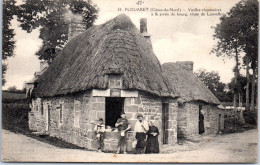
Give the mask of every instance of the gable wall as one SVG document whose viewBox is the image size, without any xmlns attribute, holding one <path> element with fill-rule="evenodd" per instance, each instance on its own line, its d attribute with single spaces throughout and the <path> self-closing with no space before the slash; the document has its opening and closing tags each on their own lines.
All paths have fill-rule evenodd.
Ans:
<svg viewBox="0 0 260 165">
<path fill-rule="evenodd" d="M 224 111 L 217 108 L 217 106 L 213 105 L 196 102 L 187 102 L 182 106 L 178 106 L 178 121 L 177 126 L 178 138 L 184 138 L 191 139 L 196 138 L 199 134 L 199 105 L 202 105 L 202 113 L 204 116 L 204 125 L 205 133 L 203 134 L 213 134 L 218 132 L 219 128 L 219 123 L 221 129 L 224 129 Z M 219 120 L 219 114 L 221 114 L 221 118 Z"/>
<path fill-rule="evenodd" d="M 42 99 L 38 98 L 37 99 L 33 99 L 32 102 L 32 110 L 33 111 L 29 112 L 28 118 L 29 116 L 29 129 L 33 131 L 42 132 L 44 132 L 46 129 L 45 125 L 46 123 L 45 116 L 41 114 L 41 103 Z"/>
</svg>

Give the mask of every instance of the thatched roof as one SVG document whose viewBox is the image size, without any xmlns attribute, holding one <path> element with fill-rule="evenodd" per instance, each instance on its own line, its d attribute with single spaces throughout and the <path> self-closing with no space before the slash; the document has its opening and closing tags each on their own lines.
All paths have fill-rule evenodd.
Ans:
<svg viewBox="0 0 260 165">
<path fill-rule="evenodd" d="M 172 86 L 174 86 L 177 91 L 180 95 L 183 102 L 194 101 L 201 101 L 209 103 L 217 104 L 221 103 L 219 101 L 211 91 L 207 88 L 205 84 L 200 81 L 192 72 L 182 68 L 179 64 L 171 62 L 170 63 L 166 63 L 162 65 L 162 69 L 164 73 L 167 77 Z"/>
<path fill-rule="evenodd" d="M 161 66 L 151 47 L 136 27 L 126 15 L 120 15 L 115 18 L 101 25 L 91 27 L 83 33 L 71 39 L 61 52 L 56 57 L 45 73 L 36 80 L 37 86 L 34 92 L 36 96 L 41 97 L 60 95 L 93 89 L 106 89 L 108 86 L 108 74 L 118 74 L 122 75 L 123 81 L 123 89 L 134 90 L 141 90 L 160 96 L 168 96 L 175 97 L 176 95 L 175 90 L 169 85 L 163 76 Z"/>
</svg>

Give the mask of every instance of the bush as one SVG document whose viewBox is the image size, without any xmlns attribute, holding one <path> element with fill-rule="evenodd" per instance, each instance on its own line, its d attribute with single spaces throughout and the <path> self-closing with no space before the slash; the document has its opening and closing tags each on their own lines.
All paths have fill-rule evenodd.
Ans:
<svg viewBox="0 0 260 165">
<path fill-rule="evenodd" d="M 28 113 L 30 110 L 30 108 L 27 102 L 27 100 L 26 96 L 24 92 L 15 92 L 3 91 L 2 94 L 3 99 L 2 102 L 2 128 L 17 132 L 17 131 L 20 132 L 28 131 Z"/>
<path fill-rule="evenodd" d="M 252 125 L 252 124 L 240 121 L 235 117 L 228 117 L 230 118 L 225 118 L 224 125 L 224 130 L 222 130 L 222 133 L 226 134 L 231 133 L 241 132 L 251 129 L 255 129 L 256 127 L 256 125 Z"/>
<path fill-rule="evenodd" d="M 249 124 L 256 125 L 257 125 L 257 111 L 244 111 L 243 115 L 244 115 L 245 122 Z"/>
<path fill-rule="evenodd" d="M 2 102 L 5 103 L 13 103 L 22 102 L 26 102 L 27 100 L 25 92 L 19 91 L 14 92 L 8 91 L 3 91 L 2 94 Z"/>
</svg>

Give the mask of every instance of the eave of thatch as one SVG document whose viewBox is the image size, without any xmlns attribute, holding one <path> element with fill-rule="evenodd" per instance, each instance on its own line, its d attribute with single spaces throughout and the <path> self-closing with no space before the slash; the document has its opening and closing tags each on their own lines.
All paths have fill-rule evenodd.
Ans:
<svg viewBox="0 0 260 165">
<path fill-rule="evenodd" d="M 172 63 L 166 63 L 162 65 L 162 69 L 168 80 L 171 84 L 177 91 L 180 95 L 183 102 L 196 101 L 202 101 L 208 103 L 217 104 L 221 103 L 219 101 L 211 91 L 207 88 L 205 84 L 200 81 L 192 72 L 181 68 L 178 64 L 174 63 L 170 62 Z"/>
<path fill-rule="evenodd" d="M 49 67 L 46 72 L 37 79 L 37 85 L 34 91 L 35 97 L 46 97 L 60 95 L 93 89 L 106 89 L 108 86 L 108 74 L 118 74 L 122 75 L 123 81 L 123 89 L 136 90 L 141 90 L 160 96 L 166 96 L 177 97 L 175 91 L 163 76 L 160 64 L 152 49 L 140 32 L 126 15 L 120 15 L 115 18 L 101 25 L 91 27 L 83 33 L 71 39 L 63 49 L 57 56 Z"/>
</svg>

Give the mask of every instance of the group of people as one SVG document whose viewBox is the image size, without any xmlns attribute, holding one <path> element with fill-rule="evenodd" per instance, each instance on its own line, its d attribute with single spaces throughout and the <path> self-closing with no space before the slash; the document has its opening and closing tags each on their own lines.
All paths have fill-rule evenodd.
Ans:
<svg viewBox="0 0 260 165">
<path fill-rule="evenodd" d="M 137 117 L 137 121 L 134 128 L 134 135 L 135 139 L 134 140 L 135 152 L 136 154 L 151 153 L 159 153 L 159 144 L 158 139 L 159 131 L 152 121 L 148 122 L 144 120 L 144 118 L 142 114 L 138 114 Z M 127 142 L 127 137 L 126 139 L 127 131 L 128 131 L 132 128 L 130 124 L 126 118 L 125 112 L 121 112 L 121 116 L 117 121 L 114 127 L 118 128 L 119 135 L 118 144 L 118 145 L 116 153 L 119 154 L 121 150 L 121 146 L 123 149 L 123 153 L 126 154 Z M 94 130 L 96 133 L 98 144 L 98 151 L 101 153 L 104 145 L 104 138 L 105 126 L 102 118 L 100 118 L 98 123 L 95 127 Z"/>
</svg>

